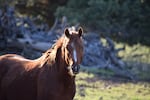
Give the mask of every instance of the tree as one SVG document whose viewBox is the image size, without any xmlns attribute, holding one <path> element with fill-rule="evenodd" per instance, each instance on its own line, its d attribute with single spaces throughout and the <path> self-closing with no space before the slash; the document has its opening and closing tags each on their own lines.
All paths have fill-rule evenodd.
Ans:
<svg viewBox="0 0 150 100">
<path fill-rule="evenodd" d="M 84 0 L 76 2 L 75 0 L 69 0 L 66 6 L 59 7 L 56 12 L 56 16 L 59 17 L 65 16 L 68 18 L 69 22 L 73 24 L 80 23 L 85 26 L 89 27 L 95 30 L 95 29 L 105 33 L 110 33 L 106 35 L 110 35 L 112 36 L 119 41 L 126 40 L 126 38 L 130 38 L 128 39 L 131 40 L 131 37 L 133 41 L 130 43 L 136 43 L 138 42 L 146 44 L 150 44 L 150 34 L 149 36 L 150 28 L 149 30 L 150 25 L 150 21 L 148 17 L 150 16 L 150 6 L 148 2 L 148 0 L 103 0 Z M 135 37 L 136 35 L 136 39 Z"/>
<path fill-rule="evenodd" d="M 55 18 L 54 13 L 57 7 L 61 5 L 65 5 L 67 2 L 67 0 L 6 0 L 8 1 L 4 0 L 0 0 L 0 6 L 1 8 L 7 5 L 15 6 L 16 10 L 23 15 L 27 15 L 32 17 L 36 17 L 40 18 L 38 19 L 47 23 L 51 26 L 54 22 Z"/>
</svg>

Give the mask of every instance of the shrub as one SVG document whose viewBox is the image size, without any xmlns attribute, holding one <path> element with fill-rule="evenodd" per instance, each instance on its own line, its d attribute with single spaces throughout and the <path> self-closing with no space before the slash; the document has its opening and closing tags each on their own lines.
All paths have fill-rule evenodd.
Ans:
<svg viewBox="0 0 150 100">
<path fill-rule="evenodd" d="M 66 16 L 67 17 L 70 24 L 75 24 L 79 23 L 92 29 L 100 30 L 101 32 L 110 33 L 112 33 L 108 35 L 114 36 L 118 36 L 118 32 L 121 32 L 123 36 L 122 37 L 130 38 L 128 37 L 130 37 L 134 39 L 135 41 L 133 42 L 141 42 L 147 41 L 149 44 L 150 42 L 148 38 L 150 37 L 149 33 L 150 31 L 150 21 L 148 17 L 150 16 L 149 10 L 150 12 L 150 7 L 148 3 L 148 0 L 82 0 L 78 1 L 74 0 L 69 0 L 67 5 L 65 6 L 58 7 L 56 13 L 54 14 L 58 17 Z"/>
</svg>

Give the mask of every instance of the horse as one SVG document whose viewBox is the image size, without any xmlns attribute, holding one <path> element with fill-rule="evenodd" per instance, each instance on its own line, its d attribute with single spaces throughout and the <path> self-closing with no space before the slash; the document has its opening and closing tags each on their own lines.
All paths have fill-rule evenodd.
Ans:
<svg viewBox="0 0 150 100">
<path fill-rule="evenodd" d="M 64 31 L 63 35 L 56 41 L 52 47 L 45 52 L 42 56 L 38 58 L 33 60 L 27 59 L 19 55 L 15 54 L 7 54 L 0 56 L 0 100 L 73 100 L 74 96 L 75 96 L 76 90 L 75 78 L 76 76 L 79 72 L 80 65 L 83 57 L 83 49 L 84 49 L 82 36 L 83 32 L 83 30 L 80 26 L 77 31 L 74 27 L 70 27 L 72 28 L 66 28 Z"/>
</svg>

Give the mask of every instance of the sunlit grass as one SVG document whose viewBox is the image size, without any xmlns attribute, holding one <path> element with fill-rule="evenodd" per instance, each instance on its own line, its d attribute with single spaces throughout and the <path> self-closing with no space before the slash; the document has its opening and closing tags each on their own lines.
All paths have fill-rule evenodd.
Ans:
<svg viewBox="0 0 150 100">
<path fill-rule="evenodd" d="M 80 72 L 80 74 L 78 75 L 76 80 L 77 88 L 76 96 L 75 96 L 74 100 L 150 100 L 150 84 L 145 82 L 140 82 L 136 83 L 130 82 L 126 82 L 114 81 L 116 82 L 109 80 L 104 80 L 102 79 L 98 76 L 94 74 L 85 72 Z"/>
<path fill-rule="evenodd" d="M 144 80 L 150 80 L 149 71 L 150 73 L 150 47 L 141 45 L 142 44 L 136 44 L 132 46 L 130 46 L 126 44 L 125 46 L 125 50 L 120 52 L 119 53 L 118 55 L 122 57 L 122 59 L 126 62 L 126 66 L 130 68 L 131 71 L 137 75 L 139 79 Z M 122 47 L 124 45 L 121 43 L 116 43 L 116 48 Z"/>
<path fill-rule="evenodd" d="M 121 51 L 120 51 L 118 55 L 123 58 L 123 60 L 131 62 L 135 61 L 133 62 L 138 62 L 150 64 L 150 47 L 142 45 L 143 44 L 139 44 L 129 45 L 125 43 L 119 43 L 115 42 L 114 41 L 116 50 L 118 48 L 122 48 L 125 44 L 125 50 Z M 101 41 L 105 47 L 107 44 L 107 43 L 106 39 L 102 38 L 101 37 Z"/>
<path fill-rule="evenodd" d="M 120 52 L 119 51 L 119 56 L 123 57 L 123 60 L 131 62 L 131 61 L 134 62 L 138 62 L 150 64 L 150 47 L 141 45 L 142 44 L 136 44 L 132 46 L 126 44 L 125 46 L 125 50 Z M 116 43 L 116 48 L 122 47 L 124 45 L 121 43 Z"/>
</svg>

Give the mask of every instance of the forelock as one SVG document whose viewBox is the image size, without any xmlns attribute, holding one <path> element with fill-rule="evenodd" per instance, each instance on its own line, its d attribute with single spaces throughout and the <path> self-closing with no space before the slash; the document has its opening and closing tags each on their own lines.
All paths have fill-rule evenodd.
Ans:
<svg viewBox="0 0 150 100">
<path fill-rule="evenodd" d="M 69 28 L 69 30 L 70 34 L 75 33 L 76 33 L 76 28 L 73 26 Z"/>
</svg>

